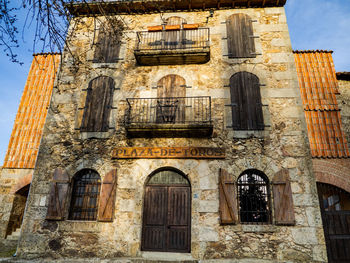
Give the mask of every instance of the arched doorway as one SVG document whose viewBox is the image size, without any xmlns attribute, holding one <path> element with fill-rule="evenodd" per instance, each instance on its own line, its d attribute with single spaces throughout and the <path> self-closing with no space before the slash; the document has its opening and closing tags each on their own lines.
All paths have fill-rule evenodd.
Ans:
<svg viewBox="0 0 350 263">
<path fill-rule="evenodd" d="M 24 214 L 26 204 L 30 186 L 30 184 L 28 184 L 20 189 L 15 193 L 13 203 L 9 220 L 7 228 L 6 235 L 7 237 L 13 233 L 19 230 L 21 226 Z"/>
<path fill-rule="evenodd" d="M 191 188 L 188 179 L 179 171 L 175 169 L 166 168 L 155 171 L 150 177 L 145 187 L 143 215 L 142 244 L 141 249 L 145 251 L 182 252 L 190 252 L 191 228 Z"/>
<path fill-rule="evenodd" d="M 328 261 L 331 263 L 341 263 L 350 262 L 350 193 L 345 191 L 342 189 L 332 185 L 324 183 L 317 183 L 317 187 L 320 204 L 321 213 L 327 249 Z"/>
</svg>

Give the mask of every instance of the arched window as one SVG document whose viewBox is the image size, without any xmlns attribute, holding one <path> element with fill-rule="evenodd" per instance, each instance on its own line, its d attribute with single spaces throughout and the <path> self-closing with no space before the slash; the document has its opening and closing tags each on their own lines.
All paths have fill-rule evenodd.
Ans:
<svg viewBox="0 0 350 263">
<path fill-rule="evenodd" d="M 158 101 L 157 102 L 157 123 L 174 123 L 185 122 L 185 108 L 186 86 L 186 82 L 184 78 L 178 75 L 173 74 L 169 74 L 160 79 L 157 84 L 158 89 L 157 94 Z"/>
<path fill-rule="evenodd" d="M 240 130 L 264 130 L 264 125 L 261 100 L 259 80 L 257 76 L 251 73 L 247 72 L 239 72 L 231 76 L 230 81 L 231 106 L 232 112 L 232 125 L 233 129 Z"/>
<path fill-rule="evenodd" d="M 76 174 L 73 179 L 73 186 L 71 203 L 70 210 L 69 219 L 74 220 L 97 220 L 98 204 L 100 192 L 101 180 L 99 175 L 96 171 L 89 169 L 83 169 Z"/>
<path fill-rule="evenodd" d="M 239 208 L 240 221 L 243 223 L 270 223 L 270 205 L 269 184 L 268 179 L 265 174 L 260 171 L 252 169 L 249 169 L 241 174 L 237 181 Z"/>
<path fill-rule="evenodd" d="M 185 24 L 187 23 L 185 19 L 177 16 L 172 16 L 168 18 L 165 21 L 166 25 L 180 25 Z"/>
<path fill-rule="evenodd" d="M 113 99 L 114 85 L 114 81 L 112 78 L 105 76 L 100 76 L 90 81 L 89 86 L 87 93 L 83 116 L 82 122 L 80 130 L 88 132 L 104 132 L 108 131 L 109 127 L 109 117 Z"/>
<path fill-rule="evenodd" d="M 248 58 L 252 57 L 252 58 L 256 57 L 254 40 L 252 22 L 251 18 L 247 15 L 243 14 L 233 14 L 226 20 L 227 36 L 228 50 L 228 54 L 229 58 Z"/>
</svg>

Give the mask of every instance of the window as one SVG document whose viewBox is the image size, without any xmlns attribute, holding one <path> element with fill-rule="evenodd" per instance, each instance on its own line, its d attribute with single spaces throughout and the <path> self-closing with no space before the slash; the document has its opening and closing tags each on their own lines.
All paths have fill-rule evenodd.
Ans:
<svg viewBox="0 0 350 263">
<path fill-rule="evenodd" d="M 255 50 L 255 46 L 253 33 L 252 22 L 251 18 L 247 15 L 243 14 L 234 14 L 229 17 L 226 21 L 227 36 L 228 50 L 228 58 L 252 58 L 256 57 Z"/>
<path fill-rule="evenodd" d="M 170 17 L 165 20 L 165 24 L 168 25 L 178 25 L 187 24 L 186 20 L 183 18 L 176 16 L 172 16 Z"/>
<path fill-rule="evenodd" d="M 157 99 L 158 97 L 157 106 L 157 123 L 174 123 L 185 122 L 185 107 L 186 87 L 186 83 L 185 79 L 178 75 L 171 74 L 163 77 L 157 83 Z"/>
<path fill-rule="evenodd" d="M 115 86 L 114 81 L 112 78 L 105 76 L 100 76 L 90 81 L 87 91 L 86 101 L 84 109 L 83 117 L 81 126 L 80 131 L 89 132 L 105 132 L 109 130 L 109 121 L 110 111 L 112 106 L 114 87 Z"/>
<path fill-rule="evenodd" d="M 231 106 L 232 112 L 232 128 L 238 130 L 264 130 L 264 125 L 261 99 L 260 90 L 260 86 L 258 77 L 251 73 L 247 72 L 239 72 L 231 76 L 230 81 Z"/>
<path fill-rule="evenodd" d="M 101 183 L 101 179 L 99 175 L 96 171 L 89 169 L 83 169 L 76 174 L 73 179 L 73 186 L 71 204 L 70 210 L 69 219 L 74 220 L 96 220 L 97 218 L 98 205 L 100 190 Z"/>
<path fill-rule="evenodd" d="M 239 206 L 239 214 L 241 223 L 268 223 L 271 221 L 270 218 L 269 185 L 267 177 L 261 171 L 251 169 L 247 170 L 241 174 L 237 181 L 238 194 Z"/>
<path fill-rule="evenodd" d="M 119 55 L 121 43 L 121 36 L 120 31 L 117 26 L 113 28 L 105 23 L 102 23 L 98 33 L 98 37 L 94 54 L 94 62 L 99 63 L 116 63 L 119 59 Z"/>
</svg>

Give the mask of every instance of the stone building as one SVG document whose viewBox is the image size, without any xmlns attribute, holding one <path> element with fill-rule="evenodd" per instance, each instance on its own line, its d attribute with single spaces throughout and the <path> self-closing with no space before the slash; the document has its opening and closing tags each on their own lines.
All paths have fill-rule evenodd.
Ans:
<svg viewBox="0 0 350 263">
<path fill-rule="evenodd" d="M 107 3 L 76 4 L 68 6 L 73 17 L 67 39 L 67 49 L 62 55 L 60 67 L 47 116 L 23 221 L 17 254 L 22 258 L 45 257 L 75 257 L 126 258 L 133 260 L 169 259 L 190 261 L 227 259 L 228 261 L 275 262 L 327 262 L 327 257 L 315 176 L 312 172 L 313 164 L 308 144 L 303 104 L 283 6 L 286 1 L 272 0 L 249 1 L 111 1 Z"/>
<path fill-rule="evenodd" d="M 59 63 L 59 54 L 36 54 L 34 57 L 23 92 L 21 100 L 14 124 L 8 147 L 2 169 L 0 171 L 0 238 L 16 239 L 19 235 L 20 226 L 22 220 L 30 184 L 37 156 L 46 116 L 51 97 L 53 85 Z"/>
<path fill-rule="evenodd" d="M 348 105 L 349 99 L 349 76 L 345 73 L 336 73 L 331 55 L 332 51 L 314 50 L 309 51 L 295 51 L 294 53 L 299 82 L 300 91 L 303 103 L 313 167 L 313 171 L 316 179 L 318 191 L 328 257 L 329 262 L 349 262 L 350 258 L 350 253 L 349 249 L 350 245 L 350 170 L 349 149 L 348 145 L 349 131 L 348 123 L 349 113 Z"/>
</svg>

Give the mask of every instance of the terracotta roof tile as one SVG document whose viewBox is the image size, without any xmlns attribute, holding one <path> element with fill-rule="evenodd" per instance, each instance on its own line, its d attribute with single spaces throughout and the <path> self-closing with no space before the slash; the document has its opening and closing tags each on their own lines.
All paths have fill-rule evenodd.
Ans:
<svg viewBox="0 0 350 263">
<path fill-rule="evenodd" d="M 5 158 L 3 168 L 34 168 L 41 138 L 43 128 L 52 92 L 54 81 L 58 67 L 59 67 L 60 55 L 55 53 L 56 54 L 39 54 L 35 55 L 30 69 L 16 117 Z"/>
<path fill-rule="evenodd" d="M 340 112 L 336 98 L 336 94 L 338 94 L 338 85 L 332 57 L 332 51 L 327 51 L 318 50 L 314 51 L 294 51 L 294 55 L 297 69 L 299 84 L 307 124 L 308 134 L 312 157 L 322 157 L 337 158 L 350 157 L 346 139 L 342 127 Z"/>
</svg>

